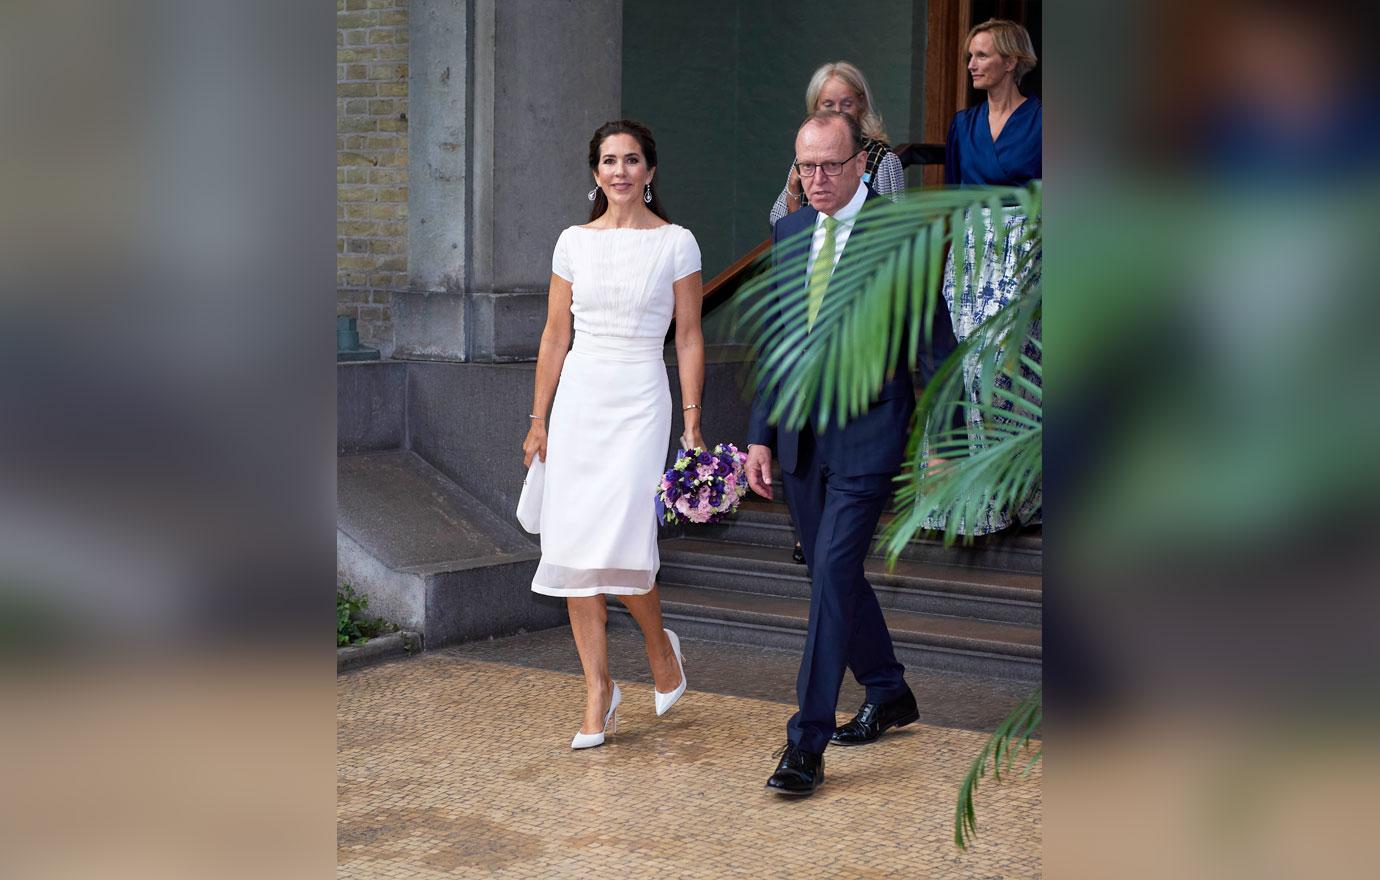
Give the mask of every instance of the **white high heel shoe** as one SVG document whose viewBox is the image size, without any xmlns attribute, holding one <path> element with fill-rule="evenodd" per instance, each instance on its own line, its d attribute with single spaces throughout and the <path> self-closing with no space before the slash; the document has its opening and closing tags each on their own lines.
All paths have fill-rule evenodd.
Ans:
<svg viewBox="0 0 1380 880">
<path fill-rule="evenodd" d="M 589 734 L 577 732 L 571 743 L 571 748 L 575 750 L 591 748 L 602 745 L 605 741 L 605 732 L 616 733 L 617 724 L 616 711 L 621 701 L 621 692 L 618 686 L 614 683 L 610 706 L 604 718 L 603 729 L 596 733 Z M 612 730 L 609 729 L 612 722 Z"/>
<path fill-rule="evenodd" d="M 680 674 L 680 683 L 676 689 L 669 693 L 663 693 L 654 689 L 656 713 L 659 717 L 669 711 L 685 692 L 687 685 L 687 681 L 684 670 L 684 659 L 681 652 L 679 640 L 676 634 L 668 629 L 664 629 L 671 644 L 678 663 Z"/>
</svg>

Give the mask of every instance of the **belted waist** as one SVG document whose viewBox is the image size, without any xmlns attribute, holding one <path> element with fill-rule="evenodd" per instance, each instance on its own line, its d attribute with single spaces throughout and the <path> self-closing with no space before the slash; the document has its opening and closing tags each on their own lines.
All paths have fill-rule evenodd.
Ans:
<svg viewBox="0 0 1380 880">
<path fill-rule="evenodd" d="M 574 337 L 572 352 L 595 359 L 625 362 L 663 361 L 664 337 L 621 337 L 596 335 L 577 331 Z"/>
</svg>

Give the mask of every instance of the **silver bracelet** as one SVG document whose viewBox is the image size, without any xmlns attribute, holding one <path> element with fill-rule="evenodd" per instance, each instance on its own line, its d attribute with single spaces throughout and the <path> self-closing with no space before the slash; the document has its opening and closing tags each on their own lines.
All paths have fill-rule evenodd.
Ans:
<svg viewBox="0 0 1380 880">
<path fill-rule="evenodd" d="M 531 420 L 546 421 L 545 417 L 540 417 L 533 414 L 529 414 L 528 418 Z"/>
<path fill-rule="evenodd" d="M 688 411 L 694 409 L 701 409 L 702 407 L 698 404 L 688 404 L 683 407 L 683 411 Z"/>
</svg>

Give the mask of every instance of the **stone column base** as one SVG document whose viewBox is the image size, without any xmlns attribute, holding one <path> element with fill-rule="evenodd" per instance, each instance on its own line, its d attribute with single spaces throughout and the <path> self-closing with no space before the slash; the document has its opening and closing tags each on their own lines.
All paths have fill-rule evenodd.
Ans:
<svg viewBox="0 0 1380 880">
<path fill-rule="evenodd" d="M 518 362 L 535 361 L 546 317 L 547 295 L 545 291 L 491 293 L 407 291 L 393 294 L 392 303 L 395 338 L 394 359 L 472 362 Z"/>
</svg>

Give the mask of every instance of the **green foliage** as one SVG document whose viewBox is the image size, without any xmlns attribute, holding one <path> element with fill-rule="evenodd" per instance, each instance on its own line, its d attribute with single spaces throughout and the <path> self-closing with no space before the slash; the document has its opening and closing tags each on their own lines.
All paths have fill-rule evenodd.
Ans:
<svg viewBox="0 0 1380 880">
<path fill-rule="evenodd" d="M 990 766 L 994 780 L 1000 782 L 1003 771 L 1009 775 L 1017 752 L 1029 750 L 1031 741 L 1042 721 L 1042 689 L 1037 688 L 998 726 L 970 767 L 960 788 L 955 815 L 955 844 L 964 850 L 976 833 L 976 820 L 974 797 L 981 779 L 985 777 Z M 1043 754 L 1042 745 L 1031 756 L 1021 772 L 1026 776 Z"/>
<path fill-rule="evenodd" d="M 796 430 L 813 418 L 817 431 L 863 414 L 899 360 L 913 370 L 933 337 L 932 315 L 944 306 L 942 286 L 949 250 L 973 234 L 976 260 L 966 269 L 973 287 L 983 266 L 1004 260 L 1008 246 L 1017 248 L 1016 273 L 1027 273 L 1027 285 L 1009 305 L 975 328 L 929 380 L 916 411 L 896 497 L 899 514 L 882 535 L 892 562 L 932 515 L 946 517 L 945 540 L 952 544 L 990 503 L 1000 508 L 1020 503 L 1042 479 L 1041 361 L 1007 340 L 1028 340 L 1037 356 L 1040 349 L 1031 332 L 1043 315 L 1040 273 L 1025 271 L 1042 258 L 1042 185 L 1037 181 L 1024 188 L 1000 187 L 909 192 L 899 203 L 873 199 L 860 214 L 848 246 L 848 257 L 834 274 L 814 328 L 807 328 L 805 287 L 810 229 L 777 246 L 796 255 L 747 282 L 739 293 L 737 318 L 743 338 L 756 340 L 754 382 L 772 394 L 771 420 Z M 954 409 L 971 407 L 964 378 L 979 390 L 980 429 L 948 430 Z M 1009 244 L 1000 220 L 1005 211 L 1025 217 L 1022 238 Z M 946 463 L 937 474 L 925 467 L 936 456 Z M 998 228 L 990 245 L 984 235 L 988 221 Z"/>
<path fill-rule="evenodd" d="M 371 638 L 384 633 L 393 631 L 397 628 L 379 618 L 370 618 L 365 615 L 368 604 L 368 597 L 357 593 L 349 583 L 342 583 L 337 590 L 337 647 L 366 643 Z"/>
<path fill-rule="evenodd" d="M 860 215 L 849 240 L 848 259 L 835 271 L 815 326 L 807 329 L 805 286 L 810 228 L 777 246 L 798 256 L 778 264 L 745 284 L 738 296 L 738 319 L 748 338 L 759 341 L 758 379 L 777 391 L 772 419 L 799 429 L 813 413 L 820 429 L 833 417 L 839 425 L 865 411 L 905 345 L 908 363 L 915 365 L 920 347 L 931 340 L 933 307 L 939 300 L 949 245 L 959 240 L 984 208 L 998 216 L 1006 202 L 1032 218 L 1040 213 L 1041 190 L 1037 182 L 1029 187 L 915 191 L 900 201 L 872 200 Z M 1003 257 L 1006 241 L 999 235 L 991 248 L 981 243 L 972 276 L 986 259 Z M 776 296 L 774 289 L 798 289 L 800 296 Z"/>
<path fill-rule="evenodd" d="M 981 424 L 959 428 L 913 429 L 895 497 L 898 514 L 883 531 L 883 543 L 892 562 L 932 515 L 945 515 L 945 539 L 948 544 L 959 539 L 963 525 L 978 520 L 989 504 L 999 510 L 1012 510 L 1030 496 L 1042 478 L 1042 359 L 1024 354 L 1019 345 L 1003 350 L 991 342 L 992 330 L 986 324 L 1013 325 L 1025 335 L 1033 323 L 1023 312 L 1037 317 L 1041 298 L 1037 290 L 1022 297 L 984 324 L 961 345 L 952 370 L 942 369 L 938 382 L 953 381 L 954 387 L 946 389 L 932 381 L 917 409 L 916 421 L 946 409 L 954 395 L 964 394 L 960 359 L 974 350 L 982 364 L 979 368 L 980 402 L 966 405 L 981 414 Z M 1038 355 L 1042 353 L 1042 342 L 1027 334 L 1027 345 Z M 927 458 L 941 458 L 945 464 L 936 472 L 928 469 Z M 1003 326 L 1001 338 L 1022 338 Z M 1015 361 L 1014 366 L 1005 363 L 1008 350 Z M 994 377 L 1007 379 L 1007 388 Z M 944 423 L 931 418 L 930 426 Z"/>
</svg>

